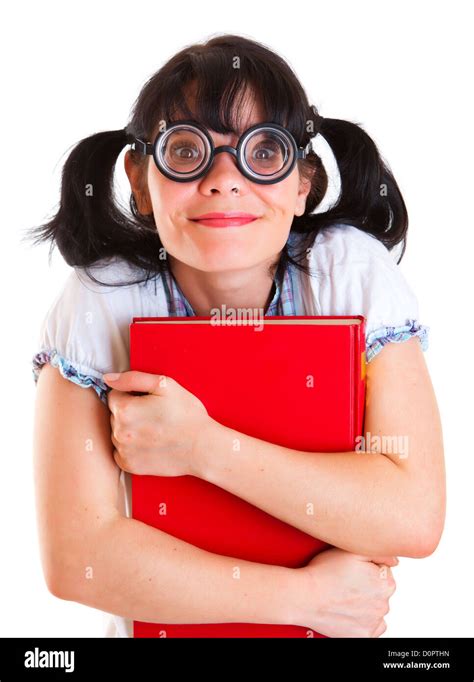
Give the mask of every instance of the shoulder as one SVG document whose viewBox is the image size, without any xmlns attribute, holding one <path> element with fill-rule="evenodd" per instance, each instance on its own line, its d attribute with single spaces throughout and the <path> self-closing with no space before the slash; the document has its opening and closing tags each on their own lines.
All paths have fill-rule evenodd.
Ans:
<svg viewBox="0 0 474 682">
<path fill-rule="evenodd" d="M 78 341 L 84 340 L 90 331 L 94 333 L 107 329 L 113 331 L 119 327 L 123 332 L 123 324 L 129 322 L 130 315 L 139 315 L 151 294 L 152 282 L 145 283 L 139 280 L 144 278 L 144 273 L 121 258 L 114 257 L 102 260 L 88 268 L 76 266 L 72 269 L 47 313 L 44 323 L 46 327 L 57 331 L 61 329 L 73 331 Z"/>
<path fill-rule="evenodd" d="M 419 324 L 419 307 L 416 295 L 396 262 L 395 257 L 380 240 L 352 225 L 335 224 L 319 232 L 309 255 L 309 262 L 312 275 L 310 279 L 317 310 L 319 315 L 339 315 L 362 314 L 366 319 L 366 339 L 369 361 L 389 341 L 401 341 L 418 334 L 425 350 L 427 346 L 427 333 L 429 328 Z"/>
<path fill-rule="evenodd" d="M 350 262 L 356 264 L 358 260 L 365 263 L 369 261 L 382 263 L 387 266 L 396 266 L 394 258 L 382 242 L 372 235 L 352 225 L 338 223 L 324 229 L 317 235 L 311 253 L 311 257 L 318 270 L 327 271 L 337 266 L 346 265 Z"/>
<path fill-rule="evenodd" d="M 66 300 L 70 296 L 80 308 L 98 312 L 103 317 L 103 321 L 122 328 L 124 324 L 130 324 L 132 316 L 139 316 L 146 313 L 158 315 L 166 314 L 161 278 L 157 276 L 146 281 L 144 271 L 132 265 L 120 257 L 113 257 L 99 261 L 90 268 L 75 267 L 66 284 L 62 295 Z M 156 310 L 155 314 L 148 310 Z"/>
<path fill-rule="evenodd" d="M 42 323 L 33 358 L 33 374 L 36 382 L 42 367 L 47 361 L 58 368 L 64 377 L 82 386 L 92 386 L 103 401 L 108 388 L 101 378 L 104 373 L 114 371 L 126 371 L 129 367 L 129 326 L 134 316 L 158 316 L 167 314 L 163 307 L 166 303 L 162 291 L 161 278 L 157 277 L 147 282 L 136 281 L 144 278 L 144 273 L 121 258 L 115 257 L 101 260 L 88 269 L 80 267 L 73 268 L 46 313 Z"/>
</svg>

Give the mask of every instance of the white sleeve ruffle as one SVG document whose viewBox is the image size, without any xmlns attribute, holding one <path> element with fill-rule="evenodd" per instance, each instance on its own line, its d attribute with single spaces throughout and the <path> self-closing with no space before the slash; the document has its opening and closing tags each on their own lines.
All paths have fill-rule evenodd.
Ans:
<svg viewBox="0 0 474 682">
<path fill-rule="evenodd" d="M 102 286 L 90 279 L 82 268 L 73 268 L 60 292 L 49 309 L 42 323 L 36 349 L 32 359 L 33 376 L 36 384 L 42 367 L 48 362 L 57 367 L 64 377 L 82 387 L 92 387 L 104 403 L 110 388 L 103 380 L 103 374 L 110 372 L 121 372 L 129 370 L 129 326 L 134 316 L 146 316 L 154 313 L 149 308 L 158 302 L 156 298 L 147 296 L 142 285 L 138 284 L 129 286 Z M 138 275 L 123 261 L 117 260 L 102 267 L 95 266 L 91 271 L 98 280 L 109 283 L 127 281 Z"/>
</svg>

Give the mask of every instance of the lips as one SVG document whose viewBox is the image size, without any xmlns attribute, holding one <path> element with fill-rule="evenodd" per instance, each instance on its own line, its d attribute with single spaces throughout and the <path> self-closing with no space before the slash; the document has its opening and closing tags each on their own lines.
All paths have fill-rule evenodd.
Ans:
<svg viewBox="0 0 474 682">
<path fill-rule="evenodd" d="M 243 225 L 254 221 L 260 217 L 253 214 L 239 212 L 213 212 L 204 214 L 190 219 L 194 221 L 194 222 L 211 227 L 230 227 Z"/>
</svg>

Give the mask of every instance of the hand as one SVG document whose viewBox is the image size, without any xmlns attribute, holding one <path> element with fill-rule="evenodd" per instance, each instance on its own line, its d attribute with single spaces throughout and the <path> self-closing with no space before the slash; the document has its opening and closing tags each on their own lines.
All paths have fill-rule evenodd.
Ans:
<svg viewBox="0 0 474 682">
<path fill-rule="evenodd" d="M 298 569 L 305 579 L 297 619 L 297 624 L 309 627 L 329 637 L 379 637 L 386 629 L 384 617 L 389 611 L 388 601 L 395 591 L 396 587 L 390 567 L 398 564 L 397 557 L 369 557 L 351 553 L 335 547 L 317 554 L 305 567 Z"/>
<path fill-rule="evenodd" d="M 111 375 L 104 374 L 104 381 L 114 388 L 108 394 L 108 405 L 111 412 L 111 427 L 115 461 L 122 470 L 135 474 L 167 476 L 200 475 L 198 450 L 196 446 L 197 436 L 210 426 L 213 422 L 202 402 L 172 378 L 164 375 L 157 375 L 136 371 L 128 371 L 120 374 L 118 379 L 111 381 Z M 145 393 L 142 395 L 132 395 L 127 391 L 135 391 Z"/>
</svg>

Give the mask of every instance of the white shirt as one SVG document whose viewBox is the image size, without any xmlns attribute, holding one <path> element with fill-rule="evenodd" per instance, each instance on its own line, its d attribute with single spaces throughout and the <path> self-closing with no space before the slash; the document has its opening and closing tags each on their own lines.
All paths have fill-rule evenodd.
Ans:
<svg viewBox="0 0 474 682">
<path fill-rule="evenodd" d="M 374 237 L 350 225 L 335 224 L 319 233 L 309 254 L 309 263 L 313 276 L 309 277 L 297 270 L 296 309 L 298 315 L 364 315 L 366 319 L 366 353 L 368 363 L 388 342 L 401 342 L 415 335 L 419 337 L 423 350 L 427 350 L 429 328 L 418 322 L 418 301 L 390 252 Z M 45 361 L 57 367 L 65 378 L 81 386 L 93 388 L 105 404 L 107 387 L 101 376 L 108 372 L 121 372 L 129 370 L 129 326 L 133 317 L 168 316 L 166 296 L 159 276 L 147 282 L 125 286 L 105 286 L 90 279 L 83 268 L 75 267 L 44 317 L 33 359 L 33 375 L 35 382 Z M 114 257 L 102 261 L 91 268 L 94 278 L 112 285 L 139 278 L 142 273 L 121 258 Z M 105 636 L 133 637 L 132 620 L 110 614 Z M 119 510 L 126 516 L 131 517 L 131 479 L 129 473 L 121 471 L 119 482 Z"/>
</svg>

